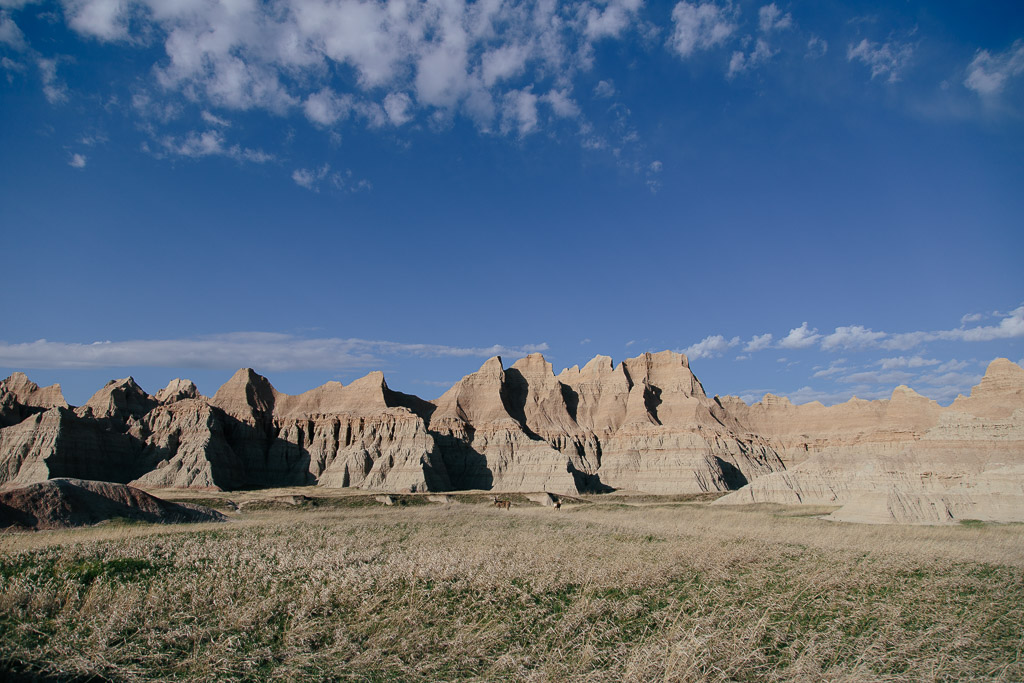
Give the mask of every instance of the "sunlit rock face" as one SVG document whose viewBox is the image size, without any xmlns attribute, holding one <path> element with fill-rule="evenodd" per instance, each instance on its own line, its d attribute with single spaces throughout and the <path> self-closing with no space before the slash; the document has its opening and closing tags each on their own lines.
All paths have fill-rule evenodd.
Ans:
<svg viewBox="0 0 1024 683">
<path fill-rule="evenodd" d="M 346 385 L 333 381 L 299 395 L 283 394 L 253 369 L 241 369 L 208 399 L 190 381 L 177 379 L 151 397 L 130 378 L 111 381 L 79 408 L 69 408 L 57 385 L 40 389 L 19 372 L 0 383 L 0 485 L 21 485 L 59 477 L 75 477 L 157 488 L 236 488 L 311 485 L 405 491 L 472 489 L 566 493 L 624 489 L 655 493 L 733 492 L 720 503 L 775 502 L 834 505 L 833 518 L 860 521 L 943 522 L 966 517 L 1006 520 L 1024 517 L 1024 370 L 1004 358 L 993 362 L 977 387 L 945 408 L 901 385 L 887 400 L 849 402 L 828 408 L 817 402 L 798 406 L 770 394 L 752 406 L 735 397 L 708 397 L 682 353 L 646 353 L 616 365 L 606 355 L 556 374 L 540 353 L 527 356 L 505 368 L 500 357 L 491 358 L 432 403 L 391 390 L 378 371 Z"/>
<path fill-rule="evenodd" d="M 750 427 L 773 442 L 788 464 L 785 471 L 760 478 L 717 502 L 724 504 L 767 502 L 831 505 L 840 507 L 829 516 L 844 521 L 923 523 L 947 523 L 962 519 L 1024 521 L 1024 370 L 1006 359 L 992 361 L 984 377 L 968 397 L 961 396 L 945 408 L 901 385 L 888 400 L 866 401 L 856 399 L 829 408 L 817 403 L 796 406 L 772 396 L 744 410 L 742 405 L 734 405 L 734 413 Z"/>
</svg>

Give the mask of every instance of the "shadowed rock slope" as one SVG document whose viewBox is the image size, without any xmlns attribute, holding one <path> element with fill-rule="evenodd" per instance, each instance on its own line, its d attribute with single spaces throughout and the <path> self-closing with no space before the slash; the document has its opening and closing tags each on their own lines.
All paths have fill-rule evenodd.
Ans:
<svg viewBox="0 0 1024 683">
<path fill-rule="evenodd" d="M 211 509 L 187 503 L 174 503 L 160 499 L 136 488 L 114 483 L 58 478 L 6 491 L 0 491 L 0 528 L 17 527 L 41 530 L 89 525 L 113 519 L 123 519 L 153 523 L 177 523 L 225 521 L 224 515 Z"/>
<path fill-rule="evenodd" d="M 477 489 L 566 493 L 628 488 L 657 494 L 737 490 L 722 502 L 799 502 L 846 506 L 835 519 L 946 521 L 974 512 L 981 518 L 1008 518 L 1024 509 L 1021 456 L 1024 438 L 1024 371 L 1010 361 L 995 361 L 973 392 L 946 409 L 902 386 L 887 401 L 852 401 L 828 408 L 818 403 L 796 406 L 771 394 L 751 407 L 735 397 L 709 398 L 683 355 L 667 351 L 639 356 L 615 365 L 605 355 L 557 374 L 539 353 L 528 356 L 507 367 L 495 356 L 431 403 L 390 389 L 379 371 L 346 385 L 334 381 L 295 396 L 278 392 L 265 377 L 242 368 L 210 398 L 202 396 L 190 381 L 177 379 L 151 397 L 130 378 L 110 382 L 79 409 L 68 407 L 57 386 L 40 389 L 19 372 L 1 383 L 0 484 L 21 485 L 57 477 L 78 477 L 146 486 L 223 489 L 303 485 L 421 491 Z"/>
</svg>

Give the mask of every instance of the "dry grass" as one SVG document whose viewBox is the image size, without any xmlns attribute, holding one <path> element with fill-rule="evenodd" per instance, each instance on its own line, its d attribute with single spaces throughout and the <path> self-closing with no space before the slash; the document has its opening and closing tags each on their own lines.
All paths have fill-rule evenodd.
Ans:
<svg viewBox="0 0 1024 683">
<path fill-rule="evenodd" d="M 6 662 L 62 676 L 98 675 L 118 680 L 534 680 L 538 681 L 701 680 L 1019 680 L 1024 678 L 1024 527 L 990 525 L 935 528 L 831 524 L 781 507 L 721 508 L 698 503 L 644 504 L 640 506 L 592 504 L 561 511 L 523 506 L 508 512 L 471 504 L 396 507 L 322 507 L 240 514 L 230 524 L 173 527 L 129 526 L 0 536 L 0 655 Z"/>
</svg>

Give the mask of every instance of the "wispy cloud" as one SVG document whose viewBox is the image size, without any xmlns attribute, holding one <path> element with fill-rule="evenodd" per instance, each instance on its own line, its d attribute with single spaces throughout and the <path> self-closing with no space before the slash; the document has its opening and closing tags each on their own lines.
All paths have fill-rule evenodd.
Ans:
<svg viewBox="0 0 1024 683">
<path fill-rule="evenodd" d="M 49 103 L 54 104 L 62 104 L 68 100 L 68 89 L 66 84 L 57 76 L 57 58 L 50 59 L 39 57 L 36 62 L 39 70 L 41 79 L 43 83 L 43 89 L 44 95 Z"/>
<path fill-rule="evenodd" d="M 198 158 L 216 156 L 224 156 L 240 162 L 265 163 L 274 159 L 273 155 L 258 149 L 245 148 L 237 144 L 231 145 L 227 144 L 224 135 L 218 130 L 208 130 L 203 132 L 193 131 L 181 137 L 165 136 L 159 141 L 162 152 L 156 153 L 189 158 Z"/>
<path fill-rule="evenodd" d="M 890 370 L 898 368 L 918 368 L 932 366 L 941 364 L 941 361 L 937 359 L 927 359 L 920 356 L 907 357 L 902 356 L 898 357 L 881 359 L 875 363 L 881 366 L 882 370 Z"/>
<path fill-rule="evenodd" d="M 100 341 L 92 343 L 73 343 L 42 340 L 18 344 L 0 342 L 0 366 L 29 369 L 75 369 L 129 367 L 170 367 L 232 370 L 245 366 L 271 371 L 314 370 L 338 370 L 377 366 L 388 356 L 412 356 L 426 358 L 457 357 L 487 357 L 498 355 L 514 358 L 549 349 L 546 343 L 513 346 L 497 344 L 489 347 L 468 347 L 338 338 L 303 338 L 287 334 L 256 332 L 241 332 L 197 338 L 116 341 Z"/>
<path fill-rule="evenodd" d="M 10 48 L 17 51 L 25 51 L 28 47 L 24 34 L 7 12 L 0 10 L 0 45 L 6 45 Z"/>
<path fill-rule="evenodd" d="M 1024 40 L 1016 40 L 1012 46 L 1003 52 L 994 54 L 986 50 L 979 50 L 968 67 L 964 85 L 983 97 L 993 97 L 1002 92 L 1009 80 L 1019 76 L 1024 72 Z"/>
<path fill-rule="evenodd" d="M 328 163 L 316 169 L 299 168 L 294 170 L 292 174 L 293 181 L 300 186 L 318 193 L 322 183 L 337 190 L 347 192 L 356 192 L 372 190 L 372 186 L 368 181 L 355 178 L 351 170 L 339 171 L 332 171 Z"/>
<path fill-rule="evenodd" d="M 1006 313 L 993 312 L 990 316 L 1002 318 L 996 324 L 967 327 L 966 323 L 979 321 L 987 317 L 980 314 L 968 314 L 961 318 L 962 326 L 953 329 L 896 333 L 876 331 L 861 325 L 839 326 L 832 333 L 822 334 L 806 321 L 773 344 L 773 337 L 771 333 L 755 335 L 744 345 L 744 352 L 762 351 L 769 348 L 790 349 L 807 349 L 816 347 L 823 351 L 881 349 L 889 351 L 908 351 L 927 343 L 937 341 L 982 342 L 1004 339 L 1024 338 L 1024 305 Z M 899 357 L 882 359 L 893 367 L 917 367 L 905 365 L 914 359 Z M 721 334 L 704 339 L 720 339 Z"/>
<path fill-rule="evenodd" d="M 910 43 L 888 42 L 880 44 L 863 39 L 859 44 L 849 46 L 847 53 L 848 61 L 858 60 L 870 68 L 872 80 L 878 77 L 883 77 L 888 83 L 895 83 L 901 80 L 902 75 L 911 60 L 914 49 Z"/>
<path fill-rule="evenodd" d="M 85 155 L 77 153 L 73 153 L 68 163 L 68 164 L 74 168 L 81 169 L 85 167 L 87 163 L 87 159 Z"/>
<path fill-rule="evenodd" d="M 759 28 L 761 32 L 766 33 L 774 31 L 787 29 L 792 27 L 792 17 L 790 13 L 783 13 L 774 2 L 768 5 L 762 6 L 759 10 Z"/>
</svg>

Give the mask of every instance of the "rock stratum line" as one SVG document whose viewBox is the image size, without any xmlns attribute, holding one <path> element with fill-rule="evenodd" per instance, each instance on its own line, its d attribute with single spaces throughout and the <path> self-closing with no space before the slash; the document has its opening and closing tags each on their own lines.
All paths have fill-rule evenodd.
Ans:
<svg viewBox="0 0 1024 683">
<path fill-rule="evenodd" d="M 202 396 L 191 381 L 177 379 L 151 397 L 131 377 L 110 382 L 80 407 L 68 406 L 58 385 L 40 388 L 20 372 L 0 382 L 0 485 L 9 488 L 64 477 L 119 483 L 145 488 L 231 489 L 307 485 L 418 492 L 472 489 L 581 493 L 623 489 L 655 493 L 731 492 L 715 504 L 770 503 L 830 505 L 832 520 L 945 524 L 960 519 L 1024 522 L 1024 370 L 1004 358 L 992 362 L 980 384 L 945 408 L 902 385 L 886 400 L 849 402 L 829 407 L 816 402 L 798 406 L 770 394 L 752 406 L 735 397 L 708 397 L 684 355 L 668 351 L 628 359 L 616 366 L 607 355 L 557 374 L 539 353 L 528 356 L 507 367 L 495 356 L 432 402 L 391 390 L 379 371 L 346 385 L 333 381 L 299 395 L 282 394 L 253 369 L 241 369 L 210 398 Z"/>
</svg>

